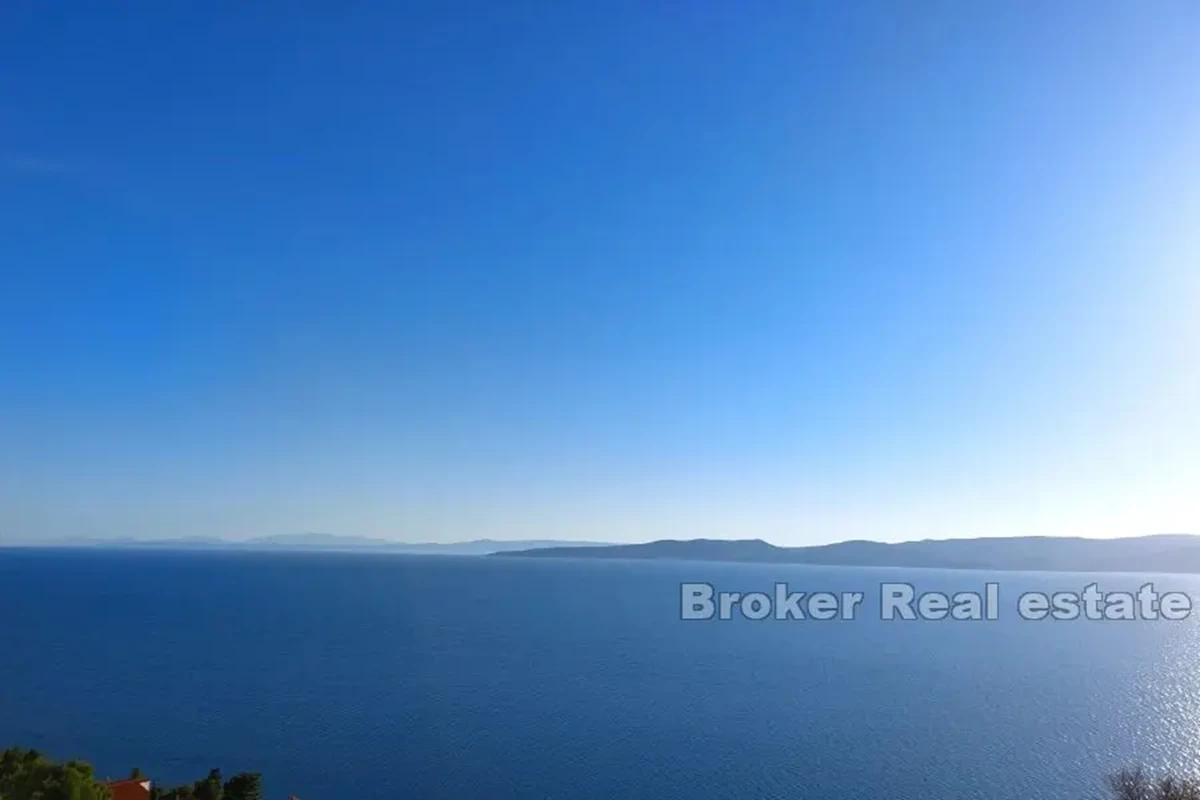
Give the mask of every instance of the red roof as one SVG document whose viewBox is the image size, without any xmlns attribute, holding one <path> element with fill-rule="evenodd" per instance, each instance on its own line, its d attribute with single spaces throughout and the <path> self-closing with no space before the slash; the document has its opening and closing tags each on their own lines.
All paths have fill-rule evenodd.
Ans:
<svg viewBox="0 0 1200 800">
<path fill-rule="evenodd" d="M 148 800 L 151 796 L 151 783 L 149 779 L 141 778 L 134 778 L 124 780 L 108 782 L 107 786 L 111 790 L 112 800 Z"/>
</svg>

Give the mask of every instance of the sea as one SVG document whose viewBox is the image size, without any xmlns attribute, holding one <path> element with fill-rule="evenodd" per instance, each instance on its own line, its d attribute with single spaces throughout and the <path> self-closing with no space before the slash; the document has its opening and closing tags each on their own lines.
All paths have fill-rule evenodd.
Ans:
<svg viewBox="0 0 1200 800">
<path fill-rule="evenodd" d="M 88 759 L 102 776 L 122 777 L 134 766 L 162 784 L 193 780 L 213 769 L 262 772 L 268 800 L 564 798 L 570 800 L 739 798 L 905 800 L 1081 800 L 1103 796 L 1104 775 L 1127 765 L 1194 775 L 1200 767 L 1200 633 L 1196 621 L 1026 620 L 1016 610 L 1022 593 L 1135 589 L 1150 581 L 1159 590 L 1200 594 L 1198 577 L 848 568 L 668 561 L 408 556 L 356 553 L 0 549 L 0 743 L 36 748 L 54 757 Z M 780 581 L 795 591 L 863 592 L 856 619 L 681 620 L 681 583 L 708 582 L 718 591 L 769 591 Z M 883 620 L 877 603 L 880 585 L 907 581 L 918 593 L 977 591 L 998 583 L 996 620 Z"/>
</svg>

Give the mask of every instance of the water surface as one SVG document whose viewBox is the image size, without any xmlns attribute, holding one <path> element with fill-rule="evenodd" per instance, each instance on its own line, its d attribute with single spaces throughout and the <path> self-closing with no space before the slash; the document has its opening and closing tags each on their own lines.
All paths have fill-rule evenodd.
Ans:
<svg viewBox="0 0 1200 800">
<path fill-rule="evenodd" d="M 88 759 L 104 774 L 123 775 L 134 764 L 162 782 L 197 778 L 212 766 L 263 771 L 270 798 L 296 794 L 305 800 L 424 798 L 818 798 L 929 800 L 1075 800 L 1096 795 L 1103 772 L 1133 762 L 1191 771 L 1200 757 L 1200 637 L 1194 622 L 1024 622 L 1015 613 L 1015 597 L 1024 590 L 1078 590 L 1094 579 L 1104 588 L 1137 588 L 1141 577 L 861 569 L 767 565 L 308 554 L 0 550 L 0 741 Z M 868 592 L 855 622 L 686 622 L 679 620 L 679 583 L 700 580 L 731 590 L 767 590 L 780 579 L 798 589 Z M 908 579 L 921 590 L 961 591 L 1000 581 L 1003 611 L 998 622 L 883 623 L 873 609 L 879 582 Z M 1200 593 L 1200 581 L 1190 576 L 1158 576 L 1160 588 Z"/>
</svg>

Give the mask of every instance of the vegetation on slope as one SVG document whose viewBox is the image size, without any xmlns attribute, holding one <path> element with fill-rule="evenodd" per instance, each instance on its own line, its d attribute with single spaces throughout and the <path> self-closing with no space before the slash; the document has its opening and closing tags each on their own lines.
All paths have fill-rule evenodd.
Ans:
<svg viewBox="0 0 1200 800">
<path fill-rule="evenodd" d="M 0 800 L 111 800 L 111 793 L 105 784 L 96 777 L 90 763 L 74 760 L 57 764 L 36 751 L 13 747 L 0 752 Z M 1171 776 L 1153 776 L 1139 768 L 1124 770 L 1110 775 L 1107 780 L 1110 800 L 1200 800 L 1200 782 Z M 191 783 L 169 788 L 153 787 L 153 800 L 262 800 L 261 779 L 259 773 L 239 773 L 224 781 L 219 769 L 212 769 L 207 776 Z M 136 767 L 129 777 L 144 777 Z"/>
<path fill-rule="evenodd" d="M 152 800 L 262 800 L 261 779 L 259 773 L 239 773 L 223 781 L 220 769 L 213 769 L 206 777 L 189 784 L 168 788 L 153 787 Z"/>
<path fill-rule="evenodd" d="M 1112 800 L 1200 800 L 1200 782 L 1189 779 L 1181 779 L 1169 775 L 1154 777 L 1139 768 L 1118 772 L 1108 778 L 1108 786 Z"/>
<path fill-rule="evenodd" d="M 56 763 L 46 758 L 36 751 L 13 747 L 0 752 L 0 800 L 109 800 L 110 793 L 107 787 L 95 777 L 91 765 L 81 761 L 70 761 L 63 763 Z"/>
<path fill-rule="evenodd" d="M 86 762 L 74 760 L 58 764 L 34 750 L 12 747 L 0 752 L 0 800 L 110 800 L 111 792 L 102 780 L 97 778 L 91 765 Z M 163 787 L 153 784 L 151 793 L 153 800 L 262 800 L 261 778 L 258 773 L 239 773 L 223 781 L 220 770 L 214 769 L 204 778 L 176 787 Z M 142 778 L 141 771 L 135 768 L 128 777 Z"/>
</svg>

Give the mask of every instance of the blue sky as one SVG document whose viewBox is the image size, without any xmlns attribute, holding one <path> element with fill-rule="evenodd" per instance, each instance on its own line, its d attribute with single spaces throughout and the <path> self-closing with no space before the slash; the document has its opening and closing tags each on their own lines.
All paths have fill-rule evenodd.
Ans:
<svg viewBox="0 0 1200 800">
<path fill-rule="evenodd" d="M 1200 87 L 1200 8 L 1191 3 L 289 3 L 115 2 L 3 4 L 0 28 L 0 538 L 30 540 L 67 536 L 249 536 L 314 530 L 405 539 L 763 537 L 780 543 L 1016 534 L 1117 535 L 1200 530 Z"/>
</svg>

